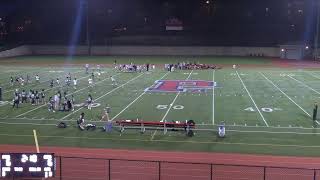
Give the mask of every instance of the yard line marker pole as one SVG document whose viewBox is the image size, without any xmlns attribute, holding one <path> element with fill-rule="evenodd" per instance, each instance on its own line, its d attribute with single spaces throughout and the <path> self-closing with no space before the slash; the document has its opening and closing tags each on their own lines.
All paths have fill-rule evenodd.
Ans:
<svg viewBox="0 0 320 180">
<path fill-rule="evenodd" d="M 26 112 L 16 116 L 17 118 L 27 114 L 41 108 L 45 106 L 47 106 L 47 104 L 46 104 L 39 106 Z M 88 88 L 90 87 L 85 87 L 83 88 L 78 90 L 72 93 L 67 95 L 68 96 L 75 94 L 78 92 Z M 108 78 L 110 77 L 106 78 L 101 81 L 100 81 L 97 83 L 95 84 L 99 84 L 103 82 L 108 79 L 110 79 Z M 89 76 L 91 75 L 86 76 L 79 79 L 81 79 L 85 78 Z M 115 76 L 119 75 L 120 74 L 116 74 Z"/>
<path fill-rule="evenodd" d="M 170 111 L 173 105 L 178 97 L 181 93 L 181 91 L 179 91 L 169 106 L 165 114 L 161 120 L 161 122 L 164 122 L 164 120 Z M 153 140 L 156 133 L 158 129 L 158 127 L 153 134 L 150 140 L 152 141 Z M 187 80 L 189 79 L 193 72 L 193 70 L 192 70 L 186 79 Z"/>
<path fill-rule="evenodd" d="M 256 108 L 260 115 L 266 126 L 269 127 L 269 126 L 265 119 L 260 110 L 256 104 L 250 93 L 247 88 L 242 79 L 237 71 L 236 72 L 236 73 L 242 84 L 250 98 Z"/>
<path fill-rule="evenodd" d="M 311 87 L 304 83 L 292 77 L 293 76 L 287 76 L 299 83 L 313 91 L 318 94 L 320 94 L 320 92 L 317 91 Z"/>
<path fill-rule="evenodd" d="M 276 88 L 284 95 L 293 103 L 298 107 L 307 115 L 310 117 L 311 117 L 311 115 L 299 105 L 291 98 L 276 85 L 262 73 L 260 72 L 259 72 L 262 76 Z M 317 120 L 316 122 L 318 124 L 320 124 Z"/>
<path fill-rule="evenodd" d="M 147 91 L 145 91 L 142 93 L 135 99 L 123 109 L 116 115 L 110 120 L 112 121 L 125 111 L 127 109 L 134 103 L 139 99 L 145 94 L 146 94 Z M 160 78 L 160 80 L 161 80 L 169 74 L 171 72 L 167 72 L 165 75 Z"/>
<path fill-rule="evenodd" d="M 215 110 L 214 107 L 215 109 L 214 103 L 215 105 L 215 85 L 214 87 L 215 82 L 214 77 L 215 79 L 215 70 L 213 70 L 213 89 L 212 94 L 213 92 L 212 99 L 212 125 L 216 124 L 215 123 L 215 118 L 214 120 L 215 116 Z"/>
<path fill-rule="evenodd" d="M 33 129 L 33 134 L 35 142 L 37 153 L 40 153 L 38 141 L 37 134 L 35 129 Z"/>
<path fill-rule="evenodd" d="M 144 73 L 141 74 L 131 79 L 125 83 L 121 85 L 116 88 L 115 88 L 103 95 L 97 98 L 95 101 L 97 101 L 102 98 L 106 96 L 107 95 L 108 95 L 118 89 L 124 86 L 132 81 L 133 81 L 138 78 L 142 76 Z M 79 111 L 84 108 L 82 107 L 78 109 L 67 115 L 60 119 L 60 120 L 64 120 L 66 118 Z"/>
</svg>

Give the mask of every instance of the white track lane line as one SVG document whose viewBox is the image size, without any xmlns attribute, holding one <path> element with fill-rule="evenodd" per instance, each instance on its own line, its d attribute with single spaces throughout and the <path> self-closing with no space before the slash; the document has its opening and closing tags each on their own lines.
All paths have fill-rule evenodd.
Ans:
<svg viewBox="0 0 320 180">
<path fill-rule="evenodd" d="M 94 102 L 95 102 L 104 97 L 107 95 L 108 95 L 118 89 L 124 86 L 132 81 L 133 81 L 138 78 L 142 76 L 143 75 L 145 74 L 143 73 L 133 78 L 125 83 L 121 85 L 116 88 L 115 88 L 101 96 L 97 98 Z M 78 109 L 67 115 L 60 119 L 60 120 L 64 120 L 66 118 L 79 111 L 84 108 L 82 107 Z"/>
<path fill-rule="evenodd" d="M 163 122 L 170 111 L 176 100 L 181 93 L 181 91 L 179 91 L 169 106 L 164 116 L 162 117 L 161 122 Z M 155 135 L 156 135 L 157 129 L 159 129 L 158 127 L 152 135 L 150 140 L 152 141 L 153 140 Z M 189 79 L 193 72 L 193 70 L 192 70 L 186 79 L 187 80 Z"/>
<path fill-rule="evenodd" d="M 47 106 L 47 104 L 43 104 L 43 105 L 37 107 L 26 112 L 16 116 L 16 117 L 20 117 L 36 110 L 41 108 L 45 106 Z M 84 88 L 77 90 L 76 91 L 72 93 L 67 95 L 68 96 L 75 94 L 78 92 L 79 92 L 85 89 L 90 88 L 88 87 L 84 87 Z M 110 79 L 108 78 L 110 77 L 106 78 L 101 81 L 100 81 L 97 83 L 95 84 L 99 84 L 108 79 Z M 89 76 L 91 75 L 86 76 L 79 79 L 81 79 L 85 78 Z M 115 76 L 116 76 L 120 74 L 116 74 Z"/>
<path fill-rule="evenodd" d="M 311 115 L 299 105 L 290 97 L 284 92 L 276 85 L 262 73 L 260 72 L 259 72 L 262 76 L 276 88 L 284 95 L 293 103 L 299 108 L 307 115 L 310 117 L 311 117 Z M 318 125 L 319 124 L 320 124 L 318 121 L 316 121 Z"/>
<path fill-rule="evenodd" d="M 259 108 L 255 102 L 247 88 L 242 79 L 237 71 L 236 72 L 236 73 L 242 84 L 250 98 L 256 108 L 260 115 L 266 126 L 269 127 L 269 126 L 261 112 Z"/>
<path fill-rule="evenodd" d="M 135 99 L 123 109 L 116 115 L 110 120 L 112 121 L 125 111 L 127 109 L 134 103 L 139 99 L 145 94 L 146 94 L 147 91 L 143 91 L 143 93 L 142 93 Z M 171 72 L 167 72 L 165 75 L 160 78 L 160 80 L 161 80 L 169 74 Z"/>
</svg>

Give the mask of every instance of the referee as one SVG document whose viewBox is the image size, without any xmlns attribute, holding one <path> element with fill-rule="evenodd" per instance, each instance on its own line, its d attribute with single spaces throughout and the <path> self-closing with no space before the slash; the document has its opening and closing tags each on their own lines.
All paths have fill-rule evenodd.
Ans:
<svg viewBox="0 0 320 180">
<path fill-rule="evenodd" d="M 313 113 L 313 119 L 314 121 L 317 120 L 317 111 L 318 107 L 317 103 L 314 104 Z"/>
</svg>

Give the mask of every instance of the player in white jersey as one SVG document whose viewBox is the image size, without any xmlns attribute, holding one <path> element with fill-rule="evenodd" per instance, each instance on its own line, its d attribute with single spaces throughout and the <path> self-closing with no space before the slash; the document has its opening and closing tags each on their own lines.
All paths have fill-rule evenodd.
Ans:
<svg viewBox="0 0 320 180">
<path fill-rule="evenodd" d="M 93 82 L 93 79 L 91 78 L 88 79 L 89 86 L 92 86 Z"/>
<path fill-rule="evenodd" d="M 100 65 L 97 65 L 97 71 L 100 72 L 101 72 Z"/>
<path fill-rule="evenodd" d="M 97 72 L 98 79 L 100 82 L 101 72 L 100 71 Z"/>
<path fill-rule="evenodd" d="M 90 73 L 89 72 L 89 64 L 86 64 L 85 67 L 86 74 Z"/>
<path fill-rule="evenodd" d="M 109 121 L 109 114 L 111 110 L 111 108 L 108 103 L 107 105 L 104 109 L 102 115 L 101 121 Z"/>
<path fill-rule="evenodd" d="M 117 86 L 118 85 L 114 77 L 112 76 L 110 76 L 112 83 L 113 86 Z"/>
<path fill-rule="evenodd" d="M 73 81 L 74 89 L 77 89 L 77 81 L 78 81 L 75 77 Z"/>
<path fill-rule="evenodd" d="M 57 85 L 60 86 L 60 81 L 58 77 L 56 80 Z"/>
<path fill-rule="evenodd" d="M 39 75 L 36 75 L 35 78 L 36 82 L 39 83 L 40 79 Z"/>
</svg>

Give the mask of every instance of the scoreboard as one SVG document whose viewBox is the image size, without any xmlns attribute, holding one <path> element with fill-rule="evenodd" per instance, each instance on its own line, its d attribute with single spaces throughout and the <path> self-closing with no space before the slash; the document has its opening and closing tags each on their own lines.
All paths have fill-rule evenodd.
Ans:
<svg viewBox="0 0 320 180">
<path fill-rule="evenodd" d="M 2 153 L 4 154 L 0 154 L 0 177 L 26 177 L 47 178 L 54 177 L 56 168 L 56 160 L 53 153 Z"/>
</svg>

